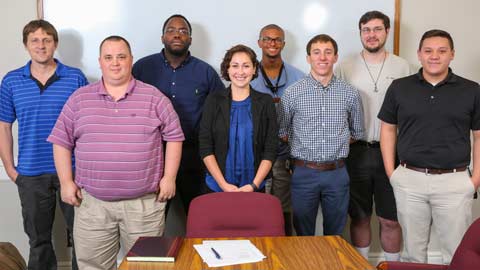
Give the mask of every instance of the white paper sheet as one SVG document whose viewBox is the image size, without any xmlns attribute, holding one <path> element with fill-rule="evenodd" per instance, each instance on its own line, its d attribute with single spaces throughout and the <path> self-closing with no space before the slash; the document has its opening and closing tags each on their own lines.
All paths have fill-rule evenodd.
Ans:
<svg viewBox="0 0 480 270">
<path fill-rule="evenodd" d="M 207 241 L 203 241 L 202 244 L 194 245 L 194 247 L 202 258 L 204 262 L 208 264 L 209 267 L 216 267 L 248 263 L 252 263 L 261 261 L 266 257 L 249 240 L 209 240 Z M 217 258 L 212 250 L 213 247 L 217 251 L 221 258 Z"/>
</svg>

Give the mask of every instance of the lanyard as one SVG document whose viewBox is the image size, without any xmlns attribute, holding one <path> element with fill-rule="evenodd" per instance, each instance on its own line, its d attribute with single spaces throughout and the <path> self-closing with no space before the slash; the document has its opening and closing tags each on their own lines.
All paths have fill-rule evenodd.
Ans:
<svg viewBox="0 0 480 270">
<path fill-rule="evenodd" d="M 260 63 L 260 68 L 262 75 L 263 75 L 266 87 L 270 89 L 274 95 L 275 94 L 276 94 L 279 88 L 283 86 L 279 86 L 279 83 L 283 72 L 284 66 L 283 61 L 281 66 L 279 76 L 278 74 L 277 80 L 275 86 L 272 83 L 266 73 L 262 65 Z"/>
</svg>

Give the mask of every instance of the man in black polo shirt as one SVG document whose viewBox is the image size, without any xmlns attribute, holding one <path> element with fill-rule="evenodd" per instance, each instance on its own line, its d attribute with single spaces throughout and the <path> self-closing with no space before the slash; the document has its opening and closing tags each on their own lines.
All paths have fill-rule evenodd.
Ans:
<svg viewBox="0 0 480 270">
<path fill-rule="evenodd" d="M 417 74 L 393 81 L 388 90 L 378 117 L 382 120 L 381 129 L 381 148 L 386 172 L 391 182 L 396 200 L 398 219 L 402 227 L 405 247 L 405 260 L 415 262 L 427 262 L 427 249 L 432 221 L 437 229 L 440 240 L 443 262 L 448 264 L 472 219 L 472 198 L 480 182 L 480 97 L 479 84 L 455 75 L 448 66 L 454 57 L 453 41 L 449 33 L 441 30 L 429 30 L 422 36 L 417 54 L 422 67 Z M 468 167 L 471 153 L 470 130 L 473 130 L 474 149 L 473 164 L 474 169 L 471 175 Z M 402 165 L 395 169 L 394 165 L 396 148 Z"/>
</svg>

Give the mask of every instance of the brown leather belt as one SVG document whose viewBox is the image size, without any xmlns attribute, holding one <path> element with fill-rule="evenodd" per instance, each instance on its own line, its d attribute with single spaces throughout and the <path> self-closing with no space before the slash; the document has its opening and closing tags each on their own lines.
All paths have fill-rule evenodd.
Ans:
<svg viewBox="0 0 480 270">
<path fill-rule="evenodd" d="M 443 169 L 425 168 L 421 168 L 410 165 L 403 161 L 402 162 L 401 160 L 400 165 L 404 167 L 415 171 L 422 172 L 428 174 L 443 174 L 448 173 L 461 172 L 467 170 L 467 166 L 451 169 Z"/>
<path fill-rule="evenodd" d="M 338 169 L 336 168 L 341 168 L 345 166 L 345 164 L 344 160 L 339 160 L 335 162 L 314 162 L 301 160 L 295 159 L 293 163 L 297 166 L 305 167 L 322 171 L 328 171 Z"/>
</svg>

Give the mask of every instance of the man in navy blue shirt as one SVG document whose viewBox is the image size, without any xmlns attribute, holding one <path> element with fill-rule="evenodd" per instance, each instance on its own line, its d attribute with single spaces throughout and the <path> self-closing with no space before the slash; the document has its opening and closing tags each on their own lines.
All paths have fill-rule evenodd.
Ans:
<svg viewBox="0 0 480 270">
<path fill-rule="evenodd" d="M 191 200 L 201 194 L 203 181 L 205 174 L 198 150 L 198 128 L 205 100 L 209 93 L 216 90 L 224 89 L 224 85 L 215 70 L 207 63 L 191 55 L 189 49 L 192 39 L 191 35 L 192 31 L 190 23 L 184 16 L 177 14 L 171 16 L 165 21 L 162 31 L 162 41 L 164 48 L 161 52 L 142 58 L 134 64 L 132 72 L 135 78 L 156 87 L 170 98 L 175 110 L 179 116 L 185 137 L 182 153 L 182 159 L 177 178 L 177 188 L 180 195 L 186 213 Z"/>
</svg>

